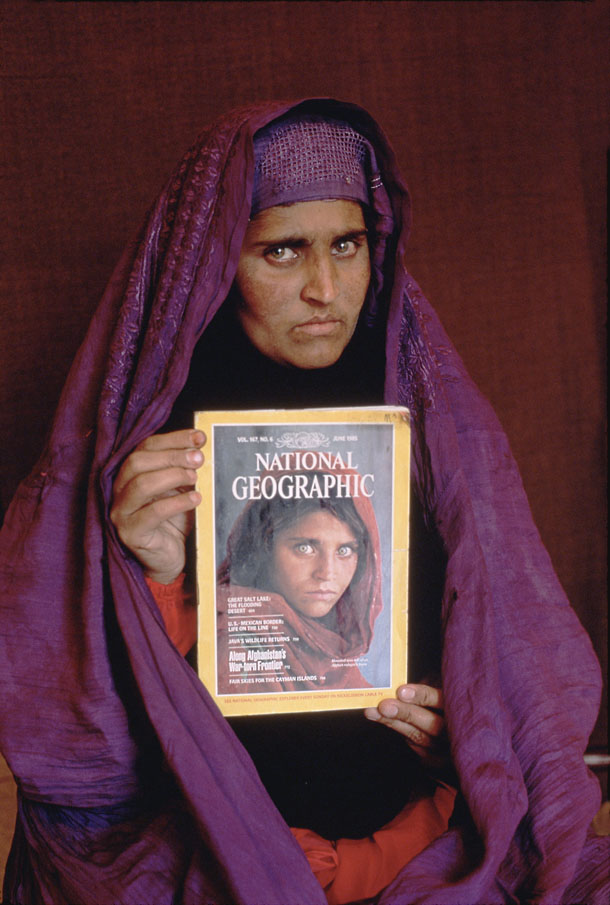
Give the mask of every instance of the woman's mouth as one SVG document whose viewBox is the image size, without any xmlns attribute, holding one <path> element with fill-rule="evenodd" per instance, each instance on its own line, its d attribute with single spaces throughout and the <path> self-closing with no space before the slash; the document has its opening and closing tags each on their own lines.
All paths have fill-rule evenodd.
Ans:
<svg viewBox="0 0 610 905">
<path fill-rule="evenodd" d="M 316 589 L 306 592 L 306 596 L 326 600 L 331 599 L 337 596 L 337 590 L 320 589 Z"/>
<path fill-rule="evenodd" d="M 313 337 L 330 335 L 338 331 L 341 325 L 341 321 L 336 319 L 315 319 L 296 325 L 295 329 L 299 332 Z"/>
</svg>

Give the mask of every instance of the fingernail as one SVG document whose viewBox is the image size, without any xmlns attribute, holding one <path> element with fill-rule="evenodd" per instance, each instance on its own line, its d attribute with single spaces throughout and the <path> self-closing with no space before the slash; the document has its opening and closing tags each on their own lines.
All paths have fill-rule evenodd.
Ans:
<svg viewBox="0 0 610 905">
<path fill-rule="evenodd" d="M 410 701 L 414 699 L 415 695 L 415 690 L 412 688 L 407 686 L 400 689 L 398 693 L 399 698 L 404 701 Z"/>
<path fill-rule="evenodd" d="M 366 708 L 364 711 L 364 716 L 368 719 L 372 721 L 378 721 L 381 715 L 376 708 Z"/>
<path fill-rule="evenodd" d="M 187 463 L 194 465 L 200 465 L 203 461 L 203 454 L 198 450 L 192 450 L 187 453 Z"/>
<path fill-rule="evenodd" d="M 202 431 L 194 431 L 191 437 L 193 445 L 200 446 L 205 442 L 205 436 Z"/>
<path fill-rule="evenodd" d="M 383 702 L 379 705 L 379 709 L 383 716 L 390 718 L 395 717 L 398 713 L 398 706 L 392 702 Z"/>
</svg>

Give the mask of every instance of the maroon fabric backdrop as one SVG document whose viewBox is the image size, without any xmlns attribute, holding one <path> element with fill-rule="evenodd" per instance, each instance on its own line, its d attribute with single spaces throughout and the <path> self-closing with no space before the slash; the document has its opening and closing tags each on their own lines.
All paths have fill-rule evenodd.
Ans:
<svg viewBox="0 0 610 905">
<path fill-rule="evenodd" d="M 204 124 L 229 106 L 266 98 L 330 95 L 362 104 L 385 125 L 412 191 L 416 216 L 408 266 L 435 305 L 476 381 L 492 402 L 510 438 L 540 531 L 567 591 L 607 670 L 604 299 L 605 149 L 608 143 L 607 92 L 608 5 L 604 3 L 350 3 L 43 3 L 5 1 L 2 7 L 2 164 L 5 195 L 1 223 L 2 371 L 0 377 L 1 491 L 4 506 L 40 451 L 67 369 L 118 256 L 174 163 Z M 592 742 L 605 744 L 607 723 L 603 715 Z"/>
</svg>

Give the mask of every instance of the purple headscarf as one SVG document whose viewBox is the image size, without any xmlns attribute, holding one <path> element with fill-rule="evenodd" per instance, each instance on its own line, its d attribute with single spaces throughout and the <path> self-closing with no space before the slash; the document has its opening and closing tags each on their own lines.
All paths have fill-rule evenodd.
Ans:
<svg viewBox="0 0 610 905">
<path fill-rule="evenodd" d="M 325 117 L 310 114 L 306 116 L 289 116 L 273 122 L 258 132 L 254 139 L 255 164 L 252 203 L 252 215 L 276 205 L 315 200 L 344 199 L 370 205 L 371 192 L 382 186 L 371 144 L 347 123 Z"/>
<path fill-rule="evenodd" d="M 6 517 L 1 549 L 0 745 L 15 775 L 20 793 L 16 836 L 3 890 L 10 903 L 241 903 L 245 905 L 323 905 L 325 898 L 301 851 L 260 782 L 250 760 L 192 670 L 171 644 L 137 563 L 119 543 L 108 516 L 113 480 L 121 463 L 138 443 L 163 426 L 186 379 L 193 348 L 231 288 L 251 207 L 254 172 L 253 135 L 292 108 L 349 122 L 373 146 L 391 207 L 376 210 L 383 240 L 376 243 L 373 271 L 377 289 L 388 296 L 386 402 L 410 405 L 414 415 L 414 485 L 429 520 L 437 525 L 447 554 L 443 611 L 443 683 L 451 750 L 473 825 L 453 828 L 410 863 L 375 901 L 382 905 L 404 903 L 607 902 L 608 840 L 587 837 L 600 788 L 584 766 L 583 755 L 599 704 L 599 670 L 589 641 L 564 596 L 533 523 L 515 464 L 496 418 L 467 375 L 436 316 L 402 264 L 409 225 L 409 200 L 387 141 L 372 119 L 360 108 L 326 99 L 295 104 L 270 104 L 231 112 L 203 135 L 174 172 L 135 243 L 123 254 L 68 378 L 47 447 L 31 476 L 21 486 Z"/>
</svg>

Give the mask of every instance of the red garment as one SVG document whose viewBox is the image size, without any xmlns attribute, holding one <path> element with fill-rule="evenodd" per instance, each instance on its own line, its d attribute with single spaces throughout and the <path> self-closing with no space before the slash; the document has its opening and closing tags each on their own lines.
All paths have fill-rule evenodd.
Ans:
<svg viewBox="0 0 610 905">
<path fill-rule="evenodd" d="M 146 582 L 161 613 L 168 635 L 181 654 L 186 655 L 197 641 L 197 609 L 189 603 L 183 589 L 185 575 L 181 574 L 170 584 L 159 583 L 145 576 Z M 337 688 L 369 687 L 368 683 L 355 666 L 343 666 L 330 671 L 328 685 Z M 293 658 L 288 661 L 293 666 L 292 675 L 311 674 L 307 671 L 311 663 L 299 662 Z M 244 593 L 249 589 L 226 586 L 219 589 L 219 599 L 225 601 L 227 596 L 237 592 Z M 270 606 L 277 609 L 281 604 L 286 609 L 290 609 L 279 595 L 270 595 Z M 292 687 L 287 684 L 278 685 L 270 680 L 270 684 L 274 685 L 274 690 L 286 690 Z M 298 670 L 305 670 L 304 674 Z"/>
<path fill-rule="evenodd" d="M 354 661 L 355 657 L 348 639 L 343 639 L 338 632 L 325 627 L 316 619 L 301 615 L 289 605 L 281 595 L 265 591 L 266 600 L 260 603 L 256 618 L 274 615 L 283 618 L 282 630 L 287 636 L 299 638 L 297 643 L 286 642 L 285 647 L 286 656 L 264 682 L 256 686 L 258 692 L 302 691 L 309 689 L 318 691 L 322 688 L 363 688 L 372 687 L 362 674 Z M 237 596 L 261 595 L 261 590 L 232 585 L 218 585 L 216 594 L 218 627 L 218 681 L 219 693 L 235 693 L 235 686 L 230 683 L 228 642 L 234 638 L 228 634 L 227 615 L 227 601 Z M 231 650 L 255 650 L 252 646 L 237 646 L 233 643 Z"/>
<path fill-rule="evenodd" d="M 168 635 L 181 654 L 185 656 L 197 641 L 197 610 L 188 600 L 183 588 L 185 576 L 183 572 L 171 584 L 164 584 L 154 581 L 145 575 L 145 580 L 161 613 Z"/>
<path fill-rule="evenodd" d="M 363 839 L 341 839 L 332 843 L 316 833 L 306 829 L 292 828 L 292 832 L 304 851 L 311 868 L 325 892 L 329 905 L 341 905 L 374 896 L 388 885 L 407 863 L 447 830 L 457 790 L 443 784 L 438 786 L 433 796 L 410 803 L 389 823 L 371 836 Z"/>
<path fill-rule="evenodd" d="M 453 809 L 456 791 L 446 785 L 439 785 L 433 796 L 409 804 L 389 823 L 371 836 L 363 839 L 342 839 L 332 842 L 309 829 L 290 828 L 302 848 L 313 871 L 325 892 L 329 905 L 344 905 L 357 899 L 372 896 L 385 887 L 398 873 L 400 869 L 446 830 Z M 169 585 L 161 584 L 147 577 L 146 581 L 160 610 L 170 639 L 182 654 L 187 653 L 196 640 L 196 609 L 187 602 L 183 589 L 184 577 L 183 573 Z M 338 671 L 347 680 L 352 678 L 346 668 Z"/>
</svg>

